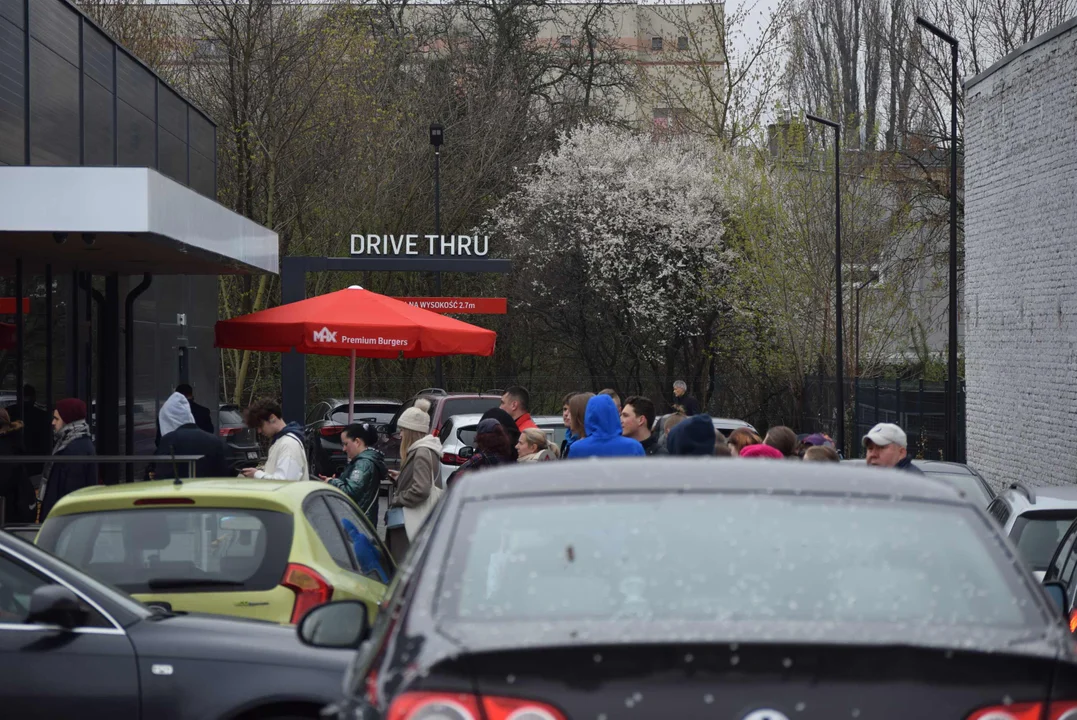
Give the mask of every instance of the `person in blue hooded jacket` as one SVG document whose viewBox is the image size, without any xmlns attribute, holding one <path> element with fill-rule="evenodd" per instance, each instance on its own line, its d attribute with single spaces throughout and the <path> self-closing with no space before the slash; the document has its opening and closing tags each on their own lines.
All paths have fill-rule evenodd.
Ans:
<svg viewBox="0 0 1077 720">
<path fill-rule="evenodd" d="M 587 403 L 584 421 L 586 436 L 571 444 L 569 459 L 576 459 L 590 457 L 645 456 L 645 451 L 641 443 L 631 438 L 624 437 L 618 411 L 613 399 L 607 395 L 598 395 L 591 398 Z"/>
</svg>

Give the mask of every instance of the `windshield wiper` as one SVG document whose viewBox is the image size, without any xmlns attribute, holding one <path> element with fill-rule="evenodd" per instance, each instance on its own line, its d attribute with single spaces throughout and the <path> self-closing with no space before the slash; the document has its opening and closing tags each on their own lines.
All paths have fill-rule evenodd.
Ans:
<svg viewBox="0 0 1077 720">
<path fill-rule="evenodd" d="M 241 587 L 245 584 L 243 582 L 206 578 L 158 578 L 147 581 L 146 584 L 150 589 L 167 589 L 189 587 Z"/>
</svg>

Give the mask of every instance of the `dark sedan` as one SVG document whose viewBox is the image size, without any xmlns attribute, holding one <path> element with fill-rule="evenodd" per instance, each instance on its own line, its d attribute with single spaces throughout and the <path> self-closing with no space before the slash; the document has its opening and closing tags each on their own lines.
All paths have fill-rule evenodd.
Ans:
<svg viewBox="0 0 1077 720">
<path fill-rule="evenodd" d="M 311 469 L 314 474 L 330 476 L 339 474 L 348 461 L 341 443 L 341 433 L 348 423 L 348 399 L 330 399 L 317 403 L 307 414 L 305 432 L 311 455 Z M 366 422 L 385 427 L 402 407 L 400 401 L 385 399 L 356 399 L 353 406 L 352 422 L 360 423 Z"/>
<path fill-rule="evenodd" d="M 446 495 L 415 541 L 393 592 L 369 633 L 361 606 L 330 604 L 312 611 L 298 628 L 306 642 L 335 647 L 365 638 L 335 716 L 342 719 L 533 720 L 713 718 L 736 720 L 833 720 L 837 718 L 972 720 L 1059 719 L 1077 712 L 1077 651 L 1059 612 L 1021 563 L 986 514 L 948 487 L 915 475 L 826 464 L 672 459 L 585 461 L 496 470 L 468 475 Z"/>
<path fill-rule="evenodd" d="M 218 415 L 218 433 L 225 442 L 228 448 L 228 459 L 232 469 L 236 472 L 245 467 L 255 467 L 266 458 L 266 454 L 259 443 L 256 431 L 248 427 L 245 422 L 242 411 L 238 406 L 229 404 L 220 404 Z"/>
<path fill-rule="evenodd" d="M 292 629 L 272 624 L 201 616 L 156 612 L 12 535 L 0 533 L 0 692 L 0 716 L 7 718 L 106 718 L 110 720 L 240 718 L 317 718 L 321 706 L 339 695 L 340 683 L 351 655 L 338 650 L 314 649 L 299 643 Z"/>
<path fill-rule="evenodd" d="M 995 492 L 981 475 L 975 470 L 967 465 L 960 463 L 930 460 L 914 460 L 912 464 L 931 479 L 946 483 L 965 494 L 968 499 L 980 507 L 986 508 L 995 497 Z M 843 461 L 847 464 L 853 466 L 865 466 L 866 462 L 861 459 Z"/>
</svg>

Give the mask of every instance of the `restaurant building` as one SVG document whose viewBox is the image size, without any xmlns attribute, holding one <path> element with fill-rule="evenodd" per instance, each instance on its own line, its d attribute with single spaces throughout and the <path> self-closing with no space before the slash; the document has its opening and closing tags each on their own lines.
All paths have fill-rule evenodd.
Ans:
<svg viewBox="0 0 1077 720">
<path fill-rule="evenodd" d="M 218 275 L 278 272 L 277 234 L 216 203 L 216 127 L 213 121 L 65 0 L 0 0 L 0 297 L 0 321 L 13 325 L 13 342 L 0 344 L 0 405 L 19 402 L 24 383 L 35 387 L 42 407 L 61 397 L 78 396 L 94 409 L 93 425 L 99 454 L 152 453 L 157 409 L 179 382 L 192 384 L 197 402 L 217 409 L 219 358 L 213 347 L 213 326 L 218 318 Z"/>
</svg>

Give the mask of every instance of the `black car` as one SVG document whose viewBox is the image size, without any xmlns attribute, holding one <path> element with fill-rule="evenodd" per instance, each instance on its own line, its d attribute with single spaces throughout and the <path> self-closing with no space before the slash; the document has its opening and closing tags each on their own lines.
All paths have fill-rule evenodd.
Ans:
<svg viewBox="0 0 1077 720">
<path fill-rule="evenodd" d="M 340 683 L 352 654 L 336 650 L 319 650 L 302 645 L 291 628 L 266 623 L 154 611 L 12 535 L 0 533 L 0 714 L 4 718 L 92 718 L 125 719 L 317 718 L 320 708 L 339 695 Z"/>
<path fill-rule="evenodd" d="M 416 539 L 372 631 L 360 606 L 331 604 L 311 611 L 298 628 L 307 643 L 340 647 L 364 638 L 334 717 L 460 720 L 534 720 L 714 718 L 737 720 L 833 720 L 837 718 L 972 720 L 1067 718 L 1077 707 L 1077 650 L 1059 611 L 1025 568 L 985 512 L 940 483 L 902 473 L 821 464 L 709 459 L 651 459 L 533 464 L 466 475 L 441 501 Z"/>
<path fill-rule="evenodd" d="M 227 444 L 229 462 L 233 470 L 237 472 L 244 467 L 255 467 L 265 460 L 266 454 L 259 442 L 256 431 L 246 426 L 241 408 L 232 404 L 220 404 L 218 414 L 218 434 Z"/>
<path fill-rule="evenodd" d="M 916 459 L 911 463 L 931 479 L 945 482 L 966 495 L 969 499 L 980 507 L 986 508 L 995 497 L 996 493 L 986 481 L 981 474 L 974 469 L 964 464 L 953 462 Z M 847 464 L 853 466 L 858 465 L 862 467 L 866 465 L 866 461 L 861 459 L 843 461 Z"/>
<path fill-rule="evenodd" d="M 305 427 L 306 443 L 311 455 L 310 463 L 313 474 L 329 476 L 340 474 L 348 460 L 341 444 L 341 433 L 348 424 L 348 399 L 329 399 L 315 404 L 307 414 Z M 360 423 L 365 422 L 380 426 L 383 430 L 401 408 L 400 401 L 388 399 L 356 399 L 353 406 L 352 422 Z"/>
</svg>

